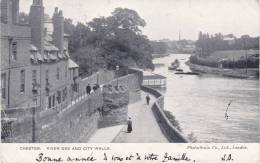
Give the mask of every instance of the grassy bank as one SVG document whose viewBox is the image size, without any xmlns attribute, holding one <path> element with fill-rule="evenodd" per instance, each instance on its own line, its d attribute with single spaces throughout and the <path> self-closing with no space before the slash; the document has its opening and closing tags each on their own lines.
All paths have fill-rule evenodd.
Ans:
<svg viewBox="0 0 260 163">
<path fill-rule="evenodd" d="M 189 66 L 192 71 L 194 71 L 204 73 L 215 74 L 230 77 L 239 78 L 243 78 L 245 79 L 250 78 L 255 79 L 259 79 L 259 69 L 257 68 L 249 68 L 246 70 L 245 68 L 237 69 L 231 69 L 217 68 L 213 67 L 203 66 L 197 64 L 193 64 L 189 62 L 185 63 Z"/>
</svg>

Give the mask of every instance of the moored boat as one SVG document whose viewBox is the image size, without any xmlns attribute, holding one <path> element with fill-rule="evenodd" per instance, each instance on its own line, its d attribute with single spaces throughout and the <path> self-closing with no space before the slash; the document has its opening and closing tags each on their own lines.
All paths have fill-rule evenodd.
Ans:
<svg viewBox="0 0 260 163">
<path fill-rule="evenodd" d="M 167 68 L 170 70 L 176 70 L 179 66 L 180 64 L 178 59 L 175 59 L 175 61 L 171 63 L 171 65 Z"/>
<path fill-rule="evenodd" d="M 179 74 L 184 75 L 200 75 L 200 73 L 194 72 L 177 72 L 174 74 L 178 74 L 181 75 Z"/>
<path fill-rule="evenodd" d="M 183 72 L 183 69 L 177 68 L 176 71 L 181 72 Z"/>
</svg>

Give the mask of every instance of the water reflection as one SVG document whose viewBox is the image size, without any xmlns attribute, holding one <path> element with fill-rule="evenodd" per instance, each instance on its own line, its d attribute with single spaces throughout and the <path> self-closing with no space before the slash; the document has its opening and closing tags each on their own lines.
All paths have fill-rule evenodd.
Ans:
<svg viewBox="0 0 260 163">
<path fill-rule="evenodd" d="M 174 74 L 174 71 L 168 70 L 168 66 L 177 58 L 181 63 L 180 67 L 185 71 L 190 71 L 189 67 L 184 64 L 188 59 L 190 55 L 178 54 L 173 54 L 163 58 L 157 58 L 153 62 L 161 66 L 155 67 L 155 73 L 163 75 L 167 77 L 167 89 L 163 91 L 165 98 L 165 109 L 172 111 L 180 123 L 184 133 L 187 134 L 193 132 L 199 142 L 259 142 L 260 137 L 259 132 L 259 91 L 258 93 L 259 84 L 259 80 L 252 80 L 236 79 L 204 74 L 199 76 L 187 75 L 180 75 Z M 232 103 L 229 108 L 228 113 L 230 117 L 227 121 L 225 118 L 225 110 L 231 99 Z"/>
</svg>

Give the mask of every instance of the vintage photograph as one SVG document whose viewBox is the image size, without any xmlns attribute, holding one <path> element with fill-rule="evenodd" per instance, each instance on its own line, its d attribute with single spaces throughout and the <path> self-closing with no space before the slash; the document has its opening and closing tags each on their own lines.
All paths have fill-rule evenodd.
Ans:
<svg viewBox="0 0 260 163">
<path fill-rule="evenodd" d="M 1 143 L 8 143 L 259 143 L 260 138 L 259 119 L 259 52 L 260 18 L 259 14 L 260 4 L 259 0 L 73 0 L 1 0 L 1 39 L 0 43 L 1 53 Z"/>
</svg>

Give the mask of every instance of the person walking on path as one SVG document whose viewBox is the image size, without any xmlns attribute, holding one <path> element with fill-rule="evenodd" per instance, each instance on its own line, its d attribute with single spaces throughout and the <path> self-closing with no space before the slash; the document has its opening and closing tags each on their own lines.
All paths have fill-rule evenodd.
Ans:
<svg viewBox="0 0 260 163">
<path fill-rule="evenodd" d="M 147 94 L 146 99 L 147 105 L 149 105 L 150 100 L 150 96 L 148 95 Z"/>
<path fill-rule="evenodd" d="M 89 84 L 88 84 L 86 88 L 87 95 L 88 94 L 90 94 L 91 90 L 91 88 Z"/>
<path fill-rule="evenodd" d="M 130 116 L 127 122 L 127 132 L 130 133 L 132 132 L 132 121 Z"/>
</svg>

